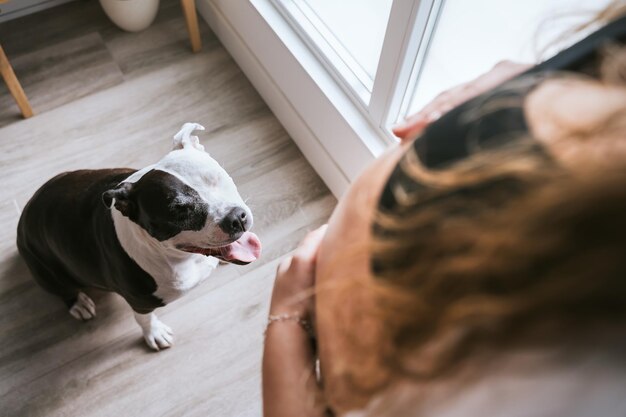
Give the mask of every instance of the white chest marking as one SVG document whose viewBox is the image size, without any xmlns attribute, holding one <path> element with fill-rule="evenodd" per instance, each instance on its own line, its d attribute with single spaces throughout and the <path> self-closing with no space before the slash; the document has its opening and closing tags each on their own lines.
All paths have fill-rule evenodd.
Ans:
<svg viewBox="0 0 626 417">
<path fill-rule="evenodd" d="M 157 289 L 153 295 L 168 303 L 175 300 L 206 279 L 217 266 L 219 262 L 217 258 L 196 254 L 188 253 L 166 247 L 152 237 L 142 228 L 122 215 L 118 210 L 112 207 L 111 212 L 115 227 L 116 233 L 122 247 L 133 260 L 156 281 Z"/>
</svg>

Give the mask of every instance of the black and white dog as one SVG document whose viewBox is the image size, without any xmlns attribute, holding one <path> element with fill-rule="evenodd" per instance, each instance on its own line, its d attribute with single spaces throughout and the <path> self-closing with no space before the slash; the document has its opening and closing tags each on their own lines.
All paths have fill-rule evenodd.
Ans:
<svg viewBox="0 0 626 417">
<path fill-rule="evenodd" d="M 186 123 L 174 137 L 173 150 L 157 163 L 140 170 L 124 169 L 85 170 L 63 173 L 51 179 L 36 192 L 24 209 L 18 225 L 17 246 L 37 282 L 46 290 L 62 298 L 75 318 L 87 321 L 95 316 L 95 304 L 82 290 L 89 287 L 117 292 L 130 304 L 148 345 L 155 350 L 172 346 L 172 331 L 155 316 L 154 309 L 177 299 L 209 276 L 221 260 L 241 264 L 248 264 L 260 257 L 261 245 L 257 236 L 248 231 L 253 224 L 252 213 L 240 196 L 233 181 L 223 168 L 207 153 L 192 132 L 205 129 L 196 123 Z"/>
</svg>

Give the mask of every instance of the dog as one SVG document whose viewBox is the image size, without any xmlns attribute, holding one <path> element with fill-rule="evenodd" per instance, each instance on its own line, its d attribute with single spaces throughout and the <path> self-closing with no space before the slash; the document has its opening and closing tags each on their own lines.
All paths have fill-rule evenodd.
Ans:
<svg viewBox="0 0 626 417">
<path fill-rule="evenodd" d="M 174 137 L 173 149 L 157 163 L 140 170 L 126 169 L 79 170 L 58 175 L 39 188 L 24 208 L 18 224 L 17 247 L 37 283 L 47 291 L 60 297 L 67 305 L 72 316 L 80 320 L 90 320 L 96 315 L 94 302 L 82 291 L 88 287 L 119 293 L 131 307 L 148 346 L 157 351 L 173 344 L 172 330 L 155 316 L 154 310 L 177 299 L 206 279 L 221 261 L 246 265 L 260 257 L 261 244 L 257 236 L 249 231 L 253 223 L 252 213 L 239 194 L 234 182 L 224 169 L 206 152 L 193 132 L 205 129 L 197 123 L 186 123 Z"/>
</svg>

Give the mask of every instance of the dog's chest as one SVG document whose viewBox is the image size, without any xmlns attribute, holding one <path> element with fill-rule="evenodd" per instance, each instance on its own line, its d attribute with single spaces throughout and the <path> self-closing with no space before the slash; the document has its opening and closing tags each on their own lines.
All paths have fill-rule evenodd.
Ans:
<svg viewBox="0 0 626 417">
<path fill-rule="evenodd" d="M 166 304 L 175 300 L 182 296 L 209 277 L 219 263 L 218 259 L 201 255 L 193 255 L 188 260 L 171 265 L 169 270 L 163 269 L 161 273 L 153 277 L 157 285 L 157 289 L 154 294 L 162 300 Z"/>
<path fill-rule="evenodd" d="M 122 247 L 129 257 L 154 280 L 157 288 L 153 294 L 166 304 L 180 297 L 210 276 L 219 263 L 218 258 L 196 254 L 191 254 L 168 249 L 148 237 L 146 232 L 137 225 L 124 218 L 114 207 L 112 213 L 117 236 Z"/>
</svg>

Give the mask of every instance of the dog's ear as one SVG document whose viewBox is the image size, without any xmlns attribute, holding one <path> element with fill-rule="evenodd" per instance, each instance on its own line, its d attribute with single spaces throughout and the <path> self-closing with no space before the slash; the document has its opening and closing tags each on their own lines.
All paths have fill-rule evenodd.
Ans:
<svg viewBox="0 0 626 417">
<path fill-rule="evenodd" d="M 192 123 L 188 122 L 183 125 L 173 138 L 173 143 L 172 150 L 176 150 L 191 147 L 195 148 L 201 151 L 204 151 L 204 147 L 199 141 L 199 137 L 190 135 L 196 130 L 206 130 L 203 126 L 197 123 Z"/>
<path fill-rule="evenodd" d="M 124 182 L 112 189 L 105 191 L 102 195 L 102 200 L 106 207 L 110 208 L 114 198 L 115 200 L 114 206 L 118 210 L 125 216 L 130 218 L 134 217 L 135 203 L 130 198 L 130 193 L 134 183 Z"/>
</svg>

